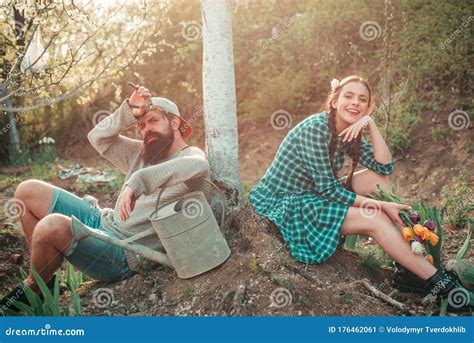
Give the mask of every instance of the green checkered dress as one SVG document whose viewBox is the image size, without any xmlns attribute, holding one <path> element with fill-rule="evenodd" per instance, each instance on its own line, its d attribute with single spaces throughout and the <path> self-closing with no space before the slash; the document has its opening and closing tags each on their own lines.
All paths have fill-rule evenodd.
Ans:
<svg viewBox="0 0 474 343">
<path fill-rule="evenodd" d="M 293 257 L 303 263 L 321 263 L 333 254 L 339 242 L 340 228 L 348 209 L 355 202 L 356 194 L 344 188 L 332 173 L 329 158 L 329 145 L 331 134 L 328 124 L 328 116 L 326 112 L 312 115 L 300 123 L 289 132 L 278 149 L 276 156 L 266 173 L 249 195 L 249 200 L 257 213 L 267 218 L 277 225 L 287 243 Z M 360 164 L 381 174 L 388 175 L 393 172 L 393 162 L 381 164 L 375 160 L 372 145 L 362 138 L 360 156 Z M 340 136 L 334 157 L 336 169 L 340 169 L 344 161 L 344 157 L 349 151 L 350 143 L 342 141 Z"/>
</svg>

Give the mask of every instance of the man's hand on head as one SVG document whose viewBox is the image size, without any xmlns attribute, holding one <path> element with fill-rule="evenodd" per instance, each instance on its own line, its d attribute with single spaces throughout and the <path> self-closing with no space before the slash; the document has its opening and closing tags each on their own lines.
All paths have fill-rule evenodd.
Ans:
<svg viewBox="0 0 474 343">
<path fill-rule="evenodd" d="M 150 91 L 146 88 L 142 86 L 136 85 L 134 91 L 128 100 L 129 105 L 132 107 L 132 114 L 137 118 L 143 115 L 144 109 L 145 104 L 148 102 L 151 97 L 151 95 Z"/>
<path fill-rule="evenodd" d="M 123 196 L 122 196 L 119 208 L 120 212 L 120 217 L 123 222 L 125 222 L 128 218 L 133 210 L 136 202 L 136 198 L 132 188 L 130 186 L 126 185 L 123 191 Z"/>
</svg>

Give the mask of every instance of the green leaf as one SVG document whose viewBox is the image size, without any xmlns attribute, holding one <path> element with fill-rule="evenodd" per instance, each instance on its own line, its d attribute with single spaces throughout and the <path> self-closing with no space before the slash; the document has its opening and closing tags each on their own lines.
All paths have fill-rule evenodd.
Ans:
<svg viewBox="0 0 474 343">
<path fill-rule="evenodd" d="M 10 316 L 19 316 L 24 315 L 24 313 L 20 311 L 20 312 L 15 311 L 10 309 L 7 309 L 3 311 L 5 315 Z M 32 315 L 34 315 L 33 313 Z"/>
<path fill-rule="evenodd" d="M 426 309 L 426 316 L 432 316 L 433 312 L 434 312 L 434 308 L 435 302 L 430 302 Z"/>
<path fill-rule="evenodd" d="M 78 294 L 74 291 L 73 291 L 71 295 L 71 299 L 72 303 L 75 313 L 75 315 L 81 315 L 81 309 L 80 298 Z"/>
<path fill-rule="evenodd" d="M 465 240 L 462 246 L 458 252 L 456 256 L 456 260 L 458 260 L 458 261 L 464 258 L 464 257 L 469 250 L 471 244 L 470 239 L 471 241 L 472 232 L 470 228 L 470 224 L 468 224 L 468 232 Z"/>
<path fill-rule="evenodd" d="M 53 297 L 50 290 L 43 279 L 41 277 L 34 267 L 32 265 L 31 270 L 35 280 L 43 295 L 44 299 L 44 308 L 48 310 L 50 310 L 51 307 L 53 303 Z"/>
<path fill-rule="evenodd" d="M 443 299 L 441 303 L 440 310 L 440 316 L 445 316 L 447 312 L 448 302 L 448 300 L 447 299 Z"/>
<path fill-rule="evenodd" d="M 19 309 L 22 313 L 26 315 L 33 316 L 35 315 L 35 311 L 33 307 L 16 300 L 13 303 L 13 305 Z"/>
<path fill-rule="evenodd" d="M 17 278 L 17 279 L 21 285 L 26 298 L 32 308 L 38 308 L 42 307 L 42 302 L 38 294 L 37 294 L 28 286 L 21 280 Z M 25 279 L 29 277 L 27 275 Z M 19 271 L 22 272 L 22 270 Z"/>
<path fill-rule="evenodd" d="M 59 274 L 55 279 L 53 295 L 53 301 L 51 309 L 52 311 L 52 315 L 55 316 L 59 316 L 61 315 L 59 307 L 60 297 L 59 289 L 60 287 L 60 279 Z"/>
<path fill-rule="evenodd" d="M 77 289 L 77 286 L 75 278 L 74 271 L 72 264 L 68 263 L 66 269 L 66 282 L 69 290 Z"/>
<path fill-rule="evenodd" d="M 21 276 L 23 279 L 27 279 L 29 276 L 27 272 L 22 269 L 24 268 L 20 268 L 20 272 Z"/>
<path fill-rule="evenodd" d="M 355 250 L 355 249 L 357 242 L 358 239 L 358 235 L 347 235 L 345 240 L 344 247 L 345 249 L 350 250 Z"/>
</svg>

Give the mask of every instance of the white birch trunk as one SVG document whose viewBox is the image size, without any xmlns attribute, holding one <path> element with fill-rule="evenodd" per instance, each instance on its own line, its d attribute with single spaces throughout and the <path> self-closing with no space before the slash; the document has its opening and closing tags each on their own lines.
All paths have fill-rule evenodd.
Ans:
<svg viewBox="0 0 474 343">
<path fill-rule="evenodd" d="M 203 55 L 203 91 L 206 152 L 210 162 L 212 179 L 219 187 L 225 191 L 228 210 L 236 208 L 241 204 L 242 194 L 238 156 L 238 134 L 236 112 L 236 99 L 233 52 L 231 3 L 227 0 L 201 0 L 202 17 Z"/>
</svg>

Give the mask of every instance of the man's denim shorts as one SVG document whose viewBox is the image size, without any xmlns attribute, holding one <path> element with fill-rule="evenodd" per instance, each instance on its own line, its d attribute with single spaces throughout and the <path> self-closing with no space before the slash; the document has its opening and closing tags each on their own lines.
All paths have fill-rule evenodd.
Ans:
<svg viewBox="0 0 474 343">
<path fill-rule="evenodd" d="M 130 269 L 127 263 L 125 254 L 122 248 L 93 237 L 88 237 L 78 241 L 73 241 L 64 253 L 65 258 L 77 269 L 91 277 L 100 281 L 111 282 L 121 280 L 129 277 L 134 274 Z M 102 227 L 99 208 L 93 206 L 86 200 L 82 199 L 75 195 L 58 187 L 54 187 L 54 195 L 48 213 L 58 213 L 70 217 L 73 215 L 83 224 L 89 227 L 103 231 L 110 236 L 114 236 L 113 234 Z M 74 228 L 71 224 L 71 233 L 74 238 Z"/>
</svg>

